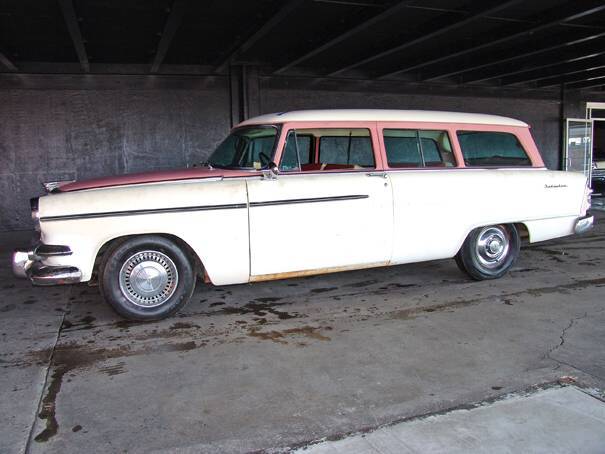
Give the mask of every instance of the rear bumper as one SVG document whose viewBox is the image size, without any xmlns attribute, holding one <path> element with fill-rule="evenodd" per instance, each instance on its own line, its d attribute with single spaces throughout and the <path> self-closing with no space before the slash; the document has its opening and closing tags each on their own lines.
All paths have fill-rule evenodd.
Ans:
<svg viewBox="0 0 605 454">
<path fill-rule="evenodd" d="M 12 261 L 12 266 L 13 274 L 19 278 L 29 278 L 34 285 L 38 285 L 45 286 L 49 285 L 70 284 L 80 282 L 82 277 L 82 273 L 78 268 L 69 266 L 49 266 L 43 264 L 43 260 L 48 257 L 65 256 L 73 254 L 71 250 L 68 246 L 39 244 L 37 247 L 28 249 L 24 248 L 17 249 L 13 252 Z"/>
<path fill-rule="evenodd" d="M 585 216 L 580 218 L 575 222 L 574 229 L 574 233 L 581 234 L 586 232 L 593 228 L 594 224 L 594 216 L 588 214 Z"/>
</svg>

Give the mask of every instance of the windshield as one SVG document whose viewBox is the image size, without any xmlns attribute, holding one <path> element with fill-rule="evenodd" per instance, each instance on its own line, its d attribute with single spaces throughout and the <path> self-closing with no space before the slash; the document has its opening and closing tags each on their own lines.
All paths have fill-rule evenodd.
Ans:
<svg viewBox="0 0 605 454">
<path fill-rule="evenodd" d="M 250 127 L 239 128 L 233 131 L 217 148 L 211 155 L 208 160 L 208 164 L 216 168 L 258 169 L 265 168 L 272 161 L 277 135 L 277 128 L 273 126 L 256 126 Z"/>
</svg>

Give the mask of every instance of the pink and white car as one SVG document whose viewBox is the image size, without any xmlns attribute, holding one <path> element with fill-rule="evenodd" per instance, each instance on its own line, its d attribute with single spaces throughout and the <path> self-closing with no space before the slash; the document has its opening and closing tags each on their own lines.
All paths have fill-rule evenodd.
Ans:
<svg viewBox="0 0 605 454">
<path fill-rule="evenodd" d="M 249 119 L 235 127 L 202 167 L 89 180 L 48 184 L 49 194 L 32 201 L 32 211 L 40 236 L 37 248 L 16 250 L 13 260 L 14 273 L 40 285 L 98 281 L 102 295 L 120 315 L 132 320 L 153 320 L 170 316 L 183 307 L 193 294 L 197 275 L 216 285 L 236 284 L 455 257 L 457 265 L 473 279 L 501 278 L 516 261 L 522 238 L 533 243 L 589 230 L 594 220 L 587 212 L 591 194 L 583 174 L 546 170 L 526 123 L 499 116 L 444 112 L 389 110 L 320 110 L 277 113 Z"/>
</svg>

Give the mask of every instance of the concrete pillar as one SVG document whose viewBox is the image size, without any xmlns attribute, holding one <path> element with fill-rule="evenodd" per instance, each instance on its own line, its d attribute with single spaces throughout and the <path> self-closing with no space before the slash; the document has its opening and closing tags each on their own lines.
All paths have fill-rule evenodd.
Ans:
<svg viewBox="0 0 605 454">
<path fill-rule="evenodd" d="M 231 127 L 246 119 L 260 114 L 260 80 L 258 67 L 243 65 L 230 66 L 229 75 Z"/>
</svg>

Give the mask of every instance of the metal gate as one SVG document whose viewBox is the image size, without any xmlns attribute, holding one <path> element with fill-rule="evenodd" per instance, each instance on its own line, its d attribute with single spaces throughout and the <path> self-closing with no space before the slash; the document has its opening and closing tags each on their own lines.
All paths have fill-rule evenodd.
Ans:
<svg viewBox="0 0 605 454">
<path fill-rule="evenodd" d="M 564 158 L 564 169 L 567 171 L 581 172 L 590 178 L 590 174 L 592 165 L 592 120 L 588 119 L 566 119 L 566 126 L 565 147 Z"/>
<path fill-rule="evenodd" d="M 568 171 L 583 172 L 588 178 L 589 186 L 591 182 L 593 167 L 593 127 L 595 119 L 599 121 L 605 120 L 605 103 L 593 102 L 588 102 L 586 108 L 586 119 L 571 118 L 566 120 L 565 137 L 564 164 L 564 169 Z"/>
</svg>

